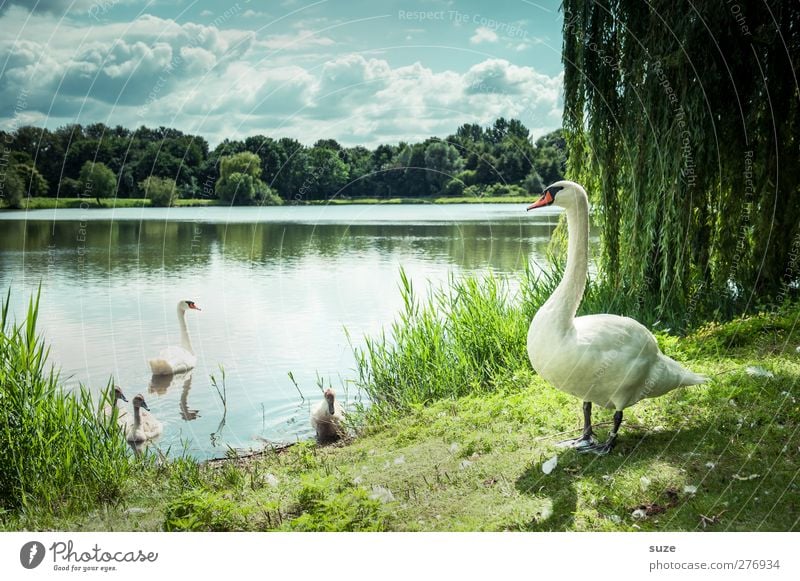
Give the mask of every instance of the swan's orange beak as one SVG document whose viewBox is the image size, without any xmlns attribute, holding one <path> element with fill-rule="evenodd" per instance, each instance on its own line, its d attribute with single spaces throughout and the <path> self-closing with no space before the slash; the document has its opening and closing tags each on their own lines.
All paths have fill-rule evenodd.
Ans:
<svg viewBox="0 0 800 581">
<path fill-rule="evenodd" d="M 192 303 L 189 306 L 190 309 L 192 309 L 200 311 L 203 310 L 199 307 L 195 305 L 197 304 Z"/>
<path fill-rule="evenodd" d="M 527 207 L 527 211 L 547 205 L 552 204 L 554 199 L 552 195 L 549 190 L 546 190 L 539 199 L 534 203 Z"/>
</svg>

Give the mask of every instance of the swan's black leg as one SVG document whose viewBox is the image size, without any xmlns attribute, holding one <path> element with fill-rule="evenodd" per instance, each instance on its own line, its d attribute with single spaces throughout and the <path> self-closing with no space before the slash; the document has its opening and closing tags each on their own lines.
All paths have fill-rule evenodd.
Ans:
<svg viewBox="0 0 800 581">
<path fill-rule="evenodd" d="M 584 425 L 581 437 L 574 439 L 558 442 L 557 446 L 564 447 L 583 448 L 597 443 L 594 437 L 591 423 L 592 403 L 586 400 L 583 404 Z"/>
<path fill-rule="evenodd" d="M 607 441 L 601 444 L 596 444 L 589 446 L 582 447 L 579 451 L 582 452 L 591 452 L 600 455 L 606 455 L 614 448 L 623 417 L 623 413 L 621 410 L 617 410 L 614 415 L 613 422 L 613 428 Z"/>
</svg>

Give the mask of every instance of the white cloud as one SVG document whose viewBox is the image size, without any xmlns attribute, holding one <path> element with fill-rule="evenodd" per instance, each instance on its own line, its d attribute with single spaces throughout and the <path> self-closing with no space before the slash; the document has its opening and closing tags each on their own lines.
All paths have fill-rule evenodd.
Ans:
<svg viewBox="0 0 800 581">
<path fill-rule="evenodd" d="M 289 51 L 287 50 L 304 50 L 313 47 L 330 46 L 336 43 L 331 38 L 317 35 L 312 32 L 305 30 L 300 30 L 296 33 L 292 34 L 277 34 L 271 35 L 262 40 L 256 41 L 256 45 L 271 50 Z"/>
<path fill-rule="evenodd" d="M 497 42 L 499 38 L 496 32 L 484 26 L 481 26 L 475 30 L 474 35 L 470 39 L 470 43 L 475 44 L 479 44 L 485 42 L 492 43 Z"/>
<path fill-rule="evenodd" d="M 95 25 L 90 31 L 48 13 L 30 15 L 13 6 L 1 17 L 0 50 L 10 56 L 0 82 L 0 120 L 6 126 L 21 122 L 45 123 L 51 127 L 73 122 L 89 123 L 99 121 L 128 126 L 164 125 L 203 135 L 214 144 L 225 138 L 240 138 L 257 133 L 294 137 L 307 144 L 324 137 L 333 137 L 348 145 L 417 141 L 433 135 L 446 136 L 464 122 L 490 124 L 497 116 L 519 117 L 536 136 L 560 126 L 562 76 L 549 77 L 528 66 L 520 66 L 501 59 L 486 59 L 466 71 L 434 70 L 418 62 L 395 67 L 382 57 L 367 58 L 361 54 L 316 55 L 316 62 L 308 58 L 312 50 L 332 47 L 335 40 L 303 30 L 258 38 L 250 31 L 186 23 L 145 15 L 132 22 Z M 26 110 L 14 113 L 14 106 L 22 92 L 26 98 Z M 16 41 L 15 23 L 24 28 L 26 41 Z"/>
</svg>

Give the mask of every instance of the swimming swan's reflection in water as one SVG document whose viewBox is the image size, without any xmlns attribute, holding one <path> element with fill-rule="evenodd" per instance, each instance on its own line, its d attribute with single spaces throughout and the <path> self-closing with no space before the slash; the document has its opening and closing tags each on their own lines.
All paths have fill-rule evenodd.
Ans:
<svg viewBox="0 0 800 581">
<path fill-rule="evenodd" d="M 199 409 L 189 409 L 188 398 L 192 385 L 192 370 L 183 373 L 171 375 L 153 375 L 150 381 L 149 392 L 161 396 L 167 393 L 171 388 L 180 386 L 181 390 L 181 394 L 179 403 L 180 415 L 183 420 L 188 421 L 195 420 L 199 415 Z"/>
</svg>

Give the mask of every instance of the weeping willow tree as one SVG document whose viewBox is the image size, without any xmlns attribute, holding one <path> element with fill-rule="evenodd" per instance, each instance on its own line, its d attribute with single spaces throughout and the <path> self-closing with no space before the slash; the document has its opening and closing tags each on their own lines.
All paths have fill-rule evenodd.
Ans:
<svg viewBox="0 0 800 581">
<path fill-rule="evenodd" d="M 565 127 L 569 151 L 569 175 L 587 185 L 602 234 L 602 266 L 606 281 L 623 300 L 618 307 L 686 323 L 700 316 L 725 316 L 743 308 L 779 303 L 795 290 L 800 273 L 800 128 L 798 83 L 800 46 L 800 3 L 774 0 L 689 2 L 669 0 L 564 0 Z"/>
</svg>

